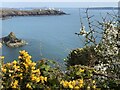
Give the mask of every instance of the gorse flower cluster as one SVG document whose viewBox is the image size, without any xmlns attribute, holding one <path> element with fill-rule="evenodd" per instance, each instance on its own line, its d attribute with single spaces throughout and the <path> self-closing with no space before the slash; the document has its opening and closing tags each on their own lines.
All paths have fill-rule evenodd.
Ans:
<svg viewBox="0 0 120 90">
<path fill-rule="evenodd" d="M 75 66 L 70 66 L 66 72 L 66 74 L 64 80 L 63 80 L 59 83 L 61 84 L 63 88 L 71 88 L 77 90 L 75 89 L 82 90 L 82 89 L 85 90 L 90 89 L 88 90 L 98 89 L 97 85 L 96 84 L 96 80 L 94 78 L 94 73 L 96 73 L 96 72 L 93 68 L 85 67 L 87 66 L 73 65 Z"/>
<path fill-rule="evenodd" d="M 26 88 L 37 88 L 37 85 L 45 85 L 43 84 L 47 82 L 47 77 L 42 76 L 40 72 L 40 69 L 36 69 L 36 63 L 32 62 L 31 57 L 25 50 L 22 51 L 20 51 L 20 56 L 18 58 L 19 60 L 17 61 L 15 60 L 11 63 L 4 64 L 1 69 L 3 73 L 3 87 L 6 88 L 15 88 L 19 89 Z"/>
<path fill-rule="evenodd" d="M 68 88 L 76 90 L 84 89 L 89 90 L 95 90 L 100 88 L 96 88 L 96 87 L 95 83 L 96 84 L 95 80 L 94 80 L 88 84 L 85 83 L 87 82 L 82 79 L 78 79 L 76 80 L 68 81 L 64 80 L 66 81 L 62 80 L 60 84 L 62 84 L 63 88 Z M 89 81 L 91 80 L 86 80 Z"/>
<path fill-rule="evenodd" d="M 59 83 L 62 84 L 64 88 L 65 88 L 78 89 L 83 88 L 84 83 L 82 82 L 84 82 L 83 79 L 77 79 L 79 80 L 68 81 L 64 80 L 66 81 L 63 80 Z"/>
</svg>

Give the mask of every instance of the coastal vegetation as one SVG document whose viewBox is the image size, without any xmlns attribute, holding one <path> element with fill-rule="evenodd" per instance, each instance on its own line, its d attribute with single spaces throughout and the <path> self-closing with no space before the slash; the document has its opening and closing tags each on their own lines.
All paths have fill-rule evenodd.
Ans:
<svg viewBox="0 0 120 90">
<path fill-rule="evenodd" d="M 58 89 L 64 89 L 83 90 L 95 90 L 112 89 L 116 90 L 118 89 L 120 84 L 118 78 L 117 81 L 114 77 L 110 76 L 105 75 L 107 74 L 102 74 L 101 72 L 96 70 L 95 68 L 82 65 L 76 65 L 70 66 L 64 71 L 61 70 L 55 62 L 48 60 L 42 60 L 38 62 L 34 62 L 31 60 L 31 56 L 25 50 L 18 52 L 21 54 L 17 57 L 19 58 L 10 63 L 3 64 L 1 68 L 2 74 L 2 88 L 5 89 L 9 89 L 11 88 L 20 90 L 25 89 L 34 89 L 36 88 L 49 90 Z M 49 65 L 51 64 L 55 65 L 53 66 Z M 3 58 L 4 57 L 0 58 L 3 59 Z"/>
<path fill-rule="evenodd" d="M 93 26 L 91 19 L 91 15 L 90 17 L 87 9 L 86 12 L 86 18 L 88 22 L 88 29 L 87 31 L 82 21 L 82 18 L 80 18 L 81 22 L 81 27 L 80 32 L 76 33 L 75 34 L 79 36 L 83 36 L 85 39 L 85 43 L 84 47 L 72 50 L 68 56 L 65 61 L 66 65 L 66 66 L 65 70 L 62 70 L 58 63 L 54 61 L 50 60 L 42 60 L 35 62 L 32 60 L 32 56 L 30 56 L 28 52 L 24 50 L 20 51 L 19 54 L 18 59 L 14 60 L 13 62 L 5 63 L 1 64 L 1 69 L 2 73 L 1 74 L 2 80 L 1 86 L 3 89 L 7 89 L 14 88 L 19 90 L 24 89 L 37 89 L 54 90 L 58 89 L 63 90 L 111 90 L 118 90 L 120 86 L 120 60 L 119 37 L 119 29 L 120 31 L 118 16 L 114 15 L 111 16 L 114 18 L 107 20 L 106 18 L 102 17 L 103 21 L 98 21 L 95 26 L 94 24 Z M 97 32 L 97 35 L 100 34 L 101 38 L 99 42 L 97 42 L 96 35 Z M 97 29 L 101 29 L 102 31 L 101 32 L 103 33 L 99 33 Z M 5 58 L 1 56 L 1 61 Z M 111 14 L 107 14 L 107 16 L 110 15 Z"/>
</svg>

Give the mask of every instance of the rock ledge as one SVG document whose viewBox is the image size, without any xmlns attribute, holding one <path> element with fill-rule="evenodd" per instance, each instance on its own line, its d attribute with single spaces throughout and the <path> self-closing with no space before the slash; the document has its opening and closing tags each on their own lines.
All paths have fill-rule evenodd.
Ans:
<svg viewBox="0 0 120 90">
<path fill-rule="evenodd" d="M 7 36 L 2 38 L 2 44 L 3 42 L 6 46 L 11 47 L 20 47 L 24 45 L 26 45 L 26 41 L 25 41 L 21 39 L 16 38 L 16 36 L 13 32 L 9 32 L 11 33 Z"/>
</svg>

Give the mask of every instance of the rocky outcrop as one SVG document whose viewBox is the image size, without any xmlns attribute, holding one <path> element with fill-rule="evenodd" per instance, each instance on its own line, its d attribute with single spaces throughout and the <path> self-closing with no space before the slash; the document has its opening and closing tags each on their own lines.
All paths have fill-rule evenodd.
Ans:
<svg viewBox="0 0 120 90">
<path fill-rule="evenodd" d="M 66 13 L 60 10 L 50 9 L 38 9 L 26 10 L 12 9 L 2 9 L 0 12 L 0 17 L 3 19 L 12 17 L 17 16 L 33 16 L 46 15 L 62 15 L 66 14 Z"/>
<path fill-rule="evenodd" d="M 21 39 L 16 38 L 15 34 L 12 32 L 7 36 L 2 38 L 2 43 L 3 43 L 9 47 L 20 47 L 26 44 L 26 41 L 25 41 Z"/>
</svg>

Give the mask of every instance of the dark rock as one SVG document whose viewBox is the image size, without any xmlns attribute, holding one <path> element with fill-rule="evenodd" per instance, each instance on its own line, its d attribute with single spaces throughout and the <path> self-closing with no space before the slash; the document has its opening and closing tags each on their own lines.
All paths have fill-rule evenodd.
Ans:
<svg viewBox="0 0 120 90">
<path fill-rule="evenodd" d="M 9 47 L 19 47 L 25 45 L 26 43 L 24 40 L 18 39 L 14 33 L 12 32 L 7 36 L 2 38 L 2 43 L 3 43 Z"/>
</svg>

